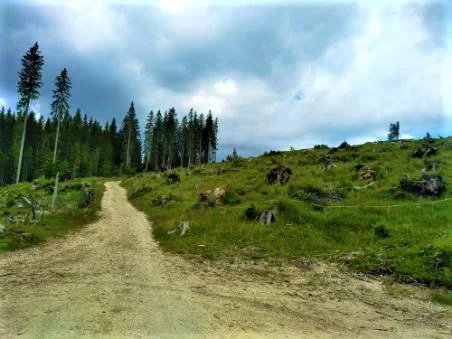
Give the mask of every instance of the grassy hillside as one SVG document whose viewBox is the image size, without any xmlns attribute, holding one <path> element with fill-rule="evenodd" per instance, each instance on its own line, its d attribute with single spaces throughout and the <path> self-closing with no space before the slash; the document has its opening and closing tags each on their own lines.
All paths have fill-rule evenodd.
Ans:
<svg viewBox="0 0 452 339">
<path fill-rule="evenodd" d="M 134 205 L 145 212 L 154 223 L 154 235 L 165 250 L 183 254 L 198 254 L 206 257 L 232 260 L 238 256 L 253 259 L 263 259 L 271 261 L 290 260 L 313 257 L 342 263 L 360 272 L 389 275 L 400 281 L 417 282 L 438 286 L 452 287 L 452 200 L 442 201 L 452 197 L 452 188 L 439 197 L 427 197 L 405 191 L 399 184 L 406 174 L 412 179 L 418 179 L 426 167 L 424 174 L 440 175 L 452 185 L 452 138 L 433 140 L 430 145 L 438 149 L 438 154 L 415 159 L 412 154 L 427 142 L 415 141 L 367 143 L 360 146 L 330 149 L 325 147 L 287 152 L 275 152 L 255 158 L 240 159 L 229 162 L 172 171 L 181 175 L 181 182 L 169 184 L 163 173 L 145 173 L 125 180 L 124 184 Z M 266 173 L 280 165 L 291 167 L 294 177 L 285 185 L 272 185 L 267 182 Z M 254 208 L 259 212 L 270 209 L 277 209 L 276 223 L 264 225 L 255 220 L 248 220 L 245 213 L 252 214 Z M 204 202 L 198 202 L 198 193 L 221 186 L 227 194 L 218 205 L 211 199 Z M 168 234 L 179 221 L 190 221 L 190 230 L 184 235 Z M 374 170 L 374 179 L 362 180 L 363 167 Z M 333 158 L 334 167 L 324 169 L 326 154 Z M 216 170 L 221 167 L 226 173 L 218 175 Z M 396 205 L 386 209 L 386 205 Z"/>
<path fill-rule="evenodd" d="M 37 185 L 33 188 L 33 183 L 21 183 L 0 188 L 0 227 L 4 230 L 0 232 L 0 251 L 7 251 L 27 247 L 42 242 L 48 238 L 61 236 L 79 228 L 84 225 L 93 221 L 97 218 L 97 212 L 100 208 L 100 203 L 104 189 L 103 179 L 95 178 L 88 178 L 71 180 L 60 184 L 56 209 L 51 209 L 52 193 L 50 186 L 53 185 L 53 180 L 41 179 L 36 180 Z M 34 199 L 40 206 L 37 210 L 37 217 L 33 220 L 32 211 L 22 199 L 22 195 Z M 87 189 L 92 189 L 95 193 L 95 200 L 87 206 L 79 206 Z"/>
</svg>

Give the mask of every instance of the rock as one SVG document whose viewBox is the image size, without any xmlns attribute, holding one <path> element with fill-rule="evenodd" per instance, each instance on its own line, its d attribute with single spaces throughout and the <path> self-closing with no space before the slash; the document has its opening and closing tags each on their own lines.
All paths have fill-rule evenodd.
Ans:
<svg viewBox="0 0 452 339">
<path fill-rule="evenodd" d="M 174 173 L 171 173 L 167 175 L 167 183 L 168 183 L 172 184 L 170 183 L 180 182 L 181 180 L 179 175 Z"/>
<path fill-rule="evenodd" d="M 369 168 L 364 168 L 366 169 L 361 170 L 360 174 L 362 179 L 365 180 L 374 180 L 376 176 L 376 171 L 373 170 Z"/>
<path fill-rule="evenodd" d="M 423 196 L 433 196 L 438 197 L 445 193 L 447 189 L 447 185 L 442 176 L 438 175 L 425 175 L 424 173 L 418 181 L 412 180 L 407 177 L 403 178 L 400 183 L 401 188 L 406 191 Z"/>
<path fill-rule="evenodd" d="M 0 235 L 4 234 L 6 230 L 6 227 L 2 224 L 0 224 Z"/>
<path fill-rule="evenodd" d="M 273 184 L 283 184 L 287 183 L 290 179 L 292 177 L 293 173 L 291 169 L 287 167 L 276 167 L 278 168 L 273 168 L 267 175 L 267 179 L 268 183 Z"/>
<path fill-rule="evenodd" d="M 222 187 L 218 187 L 213 190 L 208 190 L 199 194 L 199 201 L 203 202 L 207 202 L 210 200 L 214 200 L 217 205 L 222 203 L 224 197 L 226 193 L 226 192 Z"/>
<path fill-rule="evenodd" d="M 23 208 L 24 206 L 24 204 L 20 202 L 17 204 L 18 209 L 19 208 Z"/>
<path fill-rule="evenodd" d="M 276 211 L 274 210 L 265 210 L 267 211 L 264 211 L 260 214 L 259 219 L 260 223 L 264 224 L 268 224 L 273 223 L 276 221 Z"/>
</svg>

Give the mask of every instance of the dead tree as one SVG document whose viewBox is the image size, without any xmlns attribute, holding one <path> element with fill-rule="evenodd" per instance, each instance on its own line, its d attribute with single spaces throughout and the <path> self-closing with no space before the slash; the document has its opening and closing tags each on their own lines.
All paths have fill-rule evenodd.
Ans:
<svg viewBox="0 0 452 339">
<path fill-rule="evenodd" d="M 37 219 L 37 213 L 36 213 L 39 208 L 39 206 L 38 204 L 32 197 L 28 198 L 25 196 L 21 196 L 21 200 L 31 209 L 32 213 L 32 219 L 35 220 Z"/>
</svg>

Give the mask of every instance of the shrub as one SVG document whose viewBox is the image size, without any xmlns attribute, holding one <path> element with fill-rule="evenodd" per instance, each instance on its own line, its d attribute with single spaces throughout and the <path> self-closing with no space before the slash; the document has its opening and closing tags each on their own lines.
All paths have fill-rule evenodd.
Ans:
<svg viewBox="0 0 452 339">
<path fill-rule="evenodd" d="M 345 149 L 350 148 L 350 145 L 345 141 L 344 141 L 337 147 L 340 149 Z"/>
<path fill-rule="evenodd" d="M 248 221 L 249 220 L 256 220 L 258 216 L 258 212 L 254 204 L 253 204 L 245 210 L 245 215 Z"/>
<path fill-rule="evenodd" d="M 390 232 L 388 227 L 385 223 L 379 222 L 381 223 L 377 223 L 374 227 L 374 232 L 376 237 L 381 239 L 385 239 L 390 237 Z"/>
<path fill-rule="evenodd" d="M 6 203 L 6 206 L 9 208 L 13 207 L 15 203 L 14 199 L 10 198 L 9 198 Z"/>
<path fill-rule="evenodd" d="M 279 155 L 283 152 L 279 151 L 270 150 L 269 152 L 266 152 L 262 155 L 264 156 L 268 156 Z"/>
<path fill-rule="evenodd" d="M 285 221 L 298 224 L 303 222 L 302 213 L 301 215 L 299 207 L 294 203 L 289 200 L 281 200 L 279 201 L 278 201 L 276 206 L 278 211 L 284 219 Z"/>
<path fill-rule="evenodd" d="M 241 203 L 241 200 L 239 195 L 234 191 L 227 191 L 224 196 L 223 199 L 223 203 L 226 205 L 236 205 Z"/>
</svg>

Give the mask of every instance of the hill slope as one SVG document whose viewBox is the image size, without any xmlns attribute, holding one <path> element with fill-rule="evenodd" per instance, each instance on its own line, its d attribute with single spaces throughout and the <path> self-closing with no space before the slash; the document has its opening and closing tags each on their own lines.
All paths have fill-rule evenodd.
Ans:
<svg viewBox="0 0 452 339">
<path fill-rule="evenodd" d="M 235 258 L 264 259 L 268 261 L 290 261 L 313 257 L 343 263 L 361 272 L 389 275 L 400 281 L 425 283 L 431 285 L 452 287 L 452 202 L 450 189 L 437 198 L 410 192 L 417 188 L 415 181 L 423 175 L 440 176 L 447 182 L 452 182 L 452 138 L 432 140 L 368 143 L 364 145 L 330 149 L 326 147 L 288 152 L 274 152 L 258 157 L 172 171 L 181 176 L 181 182 L 167 183 L 167 173 L 144 173 L 123 181 L 131 201 L 139 209 L 145 212 L 154 223 L 154 236 L 165 250 L 177 253 L 201 255 L 205 257 L 231 260 Z M 266 174 L 278 166 L 288 166 L 294 175 L 286 185 L 268 184 Z M 264 225 L 254 219 L 253 214 L 272 209 L 276 211 L 276 222 Z M 227 193 L 216 201 L 210 197 L 200 203 L 200 193 L 220 187 Z M 191 229 L 183 236 L 171 232 L 179 221 L 188 221 Z M 437 155 L 421 155 L 429 147 L 437 148 Z M 401 182 L 406 175 L 405 185 L 403 190 Z M 417 150 L 421 158 L 412 156 Z"/>
</svg>

